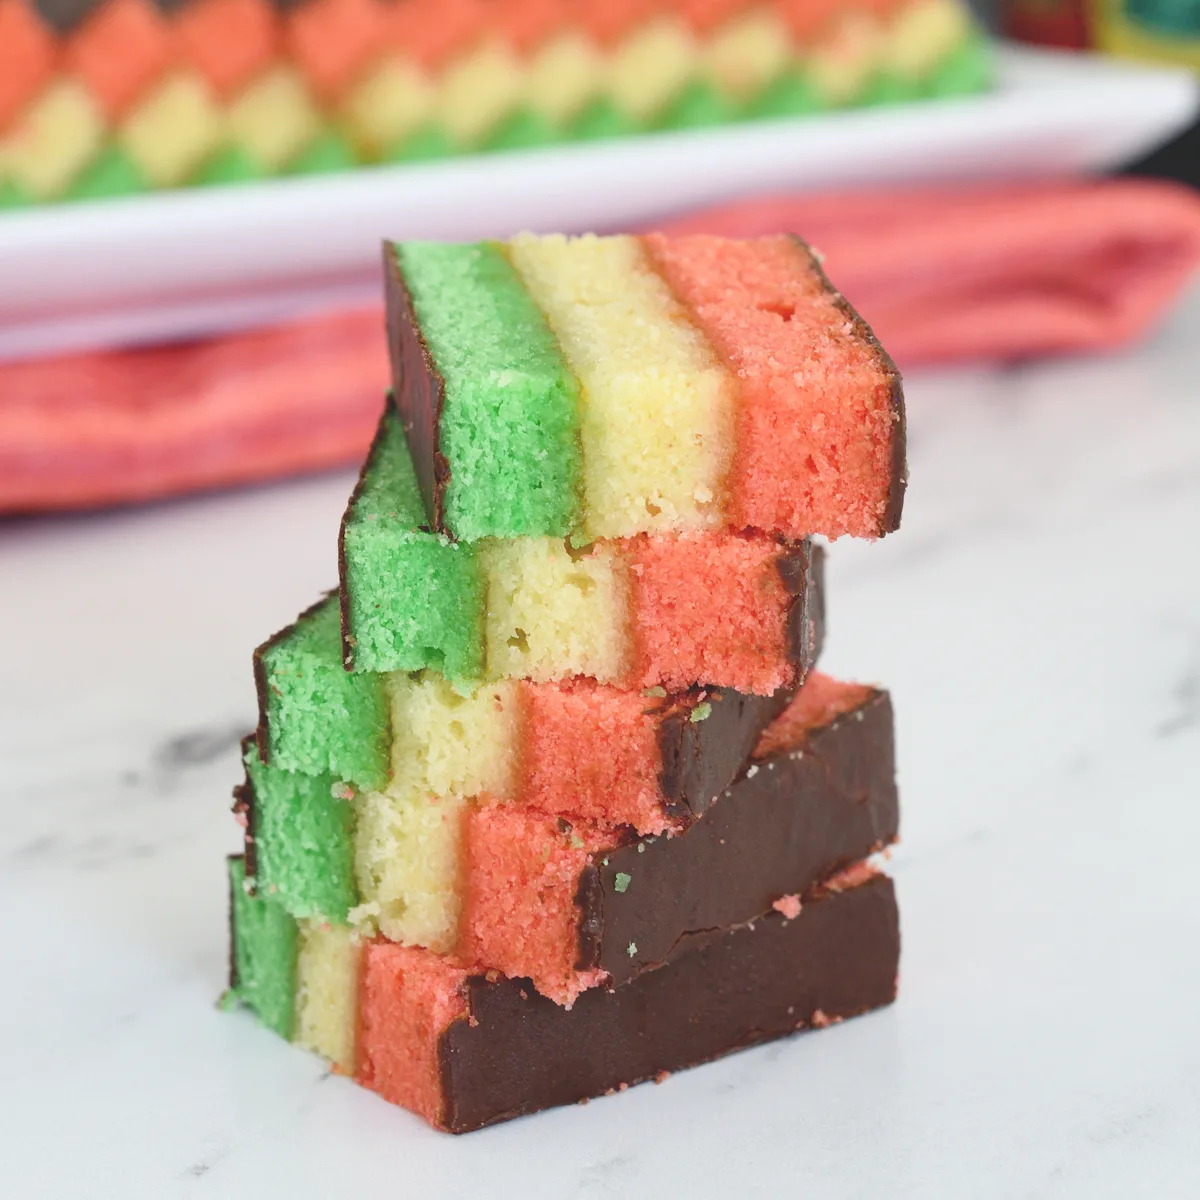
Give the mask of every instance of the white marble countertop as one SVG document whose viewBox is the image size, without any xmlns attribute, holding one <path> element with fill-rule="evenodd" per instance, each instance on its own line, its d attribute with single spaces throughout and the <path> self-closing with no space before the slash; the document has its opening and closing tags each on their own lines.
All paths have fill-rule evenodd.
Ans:
<svg viewBox="0 0 1200 1200">
<path fill-rule="evenodd" d="M 227 796 L 237 774 L 236 740 L 253 719 L 249 649 L 334 581 L 335 526 L 350 482 L 348 474 L 117 513 L 0 524 L 0 902 L 5 925 L 0 1013 L 0 1193 L 7 1197 L 448 1197 L 737 1196 L 1071 1198 L 1200 1196 L 1200 899 L 1192 861 L 1200 833 L 1200 292 L 1139 351 L 1014 369 L 919 373 L 909 380 L 912 485 L 903 532 L 879 545 L 836 545 L 831 558 L 829 669 L 888 684 L 897 702 L 905 840 L 895 859 L 904 935 L 901 999 L 890 1011 L 772 1045 L 625 1094 L 457 1138 L 436 1134 L 256 1027 L 248 1016 L 217 1012 L 226 958 L 223 856 L 238 845 Z"/>
</svg>

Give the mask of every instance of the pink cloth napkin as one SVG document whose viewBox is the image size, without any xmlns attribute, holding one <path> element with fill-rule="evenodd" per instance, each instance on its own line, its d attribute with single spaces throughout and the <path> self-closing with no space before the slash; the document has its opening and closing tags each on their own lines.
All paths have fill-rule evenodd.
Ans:
<svg viewBox="0 0 1200 1200">
<path fill-rule="evenodd" d="M 1175 185 L 1150 181 L 1114 180 L 1000 188 L 937 188 L 754 199 L 658 223 L 667 232 L 706 232 L 737 236 L 793 231 L 823 251 L 830 277 L 872 325 L 899 365 L 971 359 L 1006 359 L 1121 345 L 1144 334 L 1185 287 L 1200 262 L 1200 196 Z M 188 345 L 83 355 L 0 367 L 0 512 L 60 509 L 130 502 L 329 467 L 362 459 L 389 380 L 381 310 L 371 309 Z"/>
</svg>

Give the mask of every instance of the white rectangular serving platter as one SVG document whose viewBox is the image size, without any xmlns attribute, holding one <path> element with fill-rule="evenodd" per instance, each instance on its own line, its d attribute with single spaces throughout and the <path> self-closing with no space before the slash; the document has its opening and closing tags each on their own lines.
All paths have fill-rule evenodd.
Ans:
<svg viewBox="0 0 1200 1200">
<path fill-rule="evenodd" d="M 1168 137 L 1190 119 L 1200 97 L 1197 80 L 1186 71 L 1141 66 L 1088 56 L 1002 46 L 998 56 L 998 86 L 989 94 L 880 108 L 411 165 L 21 211 L 0 215 L 0 359 L 197 337 L 281 321 L 378 299 L 380 238 L 467 239 L 531 231 L 642 227 L 658 216 L 758 192 L 941 180 L 974 180 L 1050 176 L 1109 168 Z"/>
</svg>

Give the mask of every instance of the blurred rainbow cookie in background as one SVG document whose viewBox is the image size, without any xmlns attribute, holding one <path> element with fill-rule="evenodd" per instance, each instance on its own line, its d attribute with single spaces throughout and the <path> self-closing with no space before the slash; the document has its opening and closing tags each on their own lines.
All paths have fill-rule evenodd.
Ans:
<svg viewBox="0 0 1200 1200">
<path fill-rule="evenodd" d="M 0 208 L 340 170 L 362 164 L 422 161 L 454 155 L 819 112 L 826 109 L 968 93 L 989 85 L 988 47 L 962 0 L 476 0 L 91 0 L 0 0 Z"/>
<path fill-rule="evenodd" d="M 875 862 L 899 833 L 891 704 L 886 692 L 819 673 L 825 625 L 822 536 L 878 537 L 898 527 L 905 484 L 903 396 L 893 363 L 796 238 L 525 236 L 504 243 L 384 245 L 394 390 L 341 523 L 338 587 L 254 652 L 259 728 L 243 745 L 245 780 L 234 792 L 245 848 L 230 864 L 233 951 L 229 1000 L 386 1098 L 453 1132 L 619 1089 L 797 1029 L 818 1028 L 893 1000 L 900 941 L 893 887 Z"/>
</svg>

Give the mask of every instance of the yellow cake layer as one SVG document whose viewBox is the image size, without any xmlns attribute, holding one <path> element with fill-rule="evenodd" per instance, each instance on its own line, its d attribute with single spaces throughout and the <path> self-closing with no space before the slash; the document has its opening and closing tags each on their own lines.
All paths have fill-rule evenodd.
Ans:
<svg viewBox="0 0 1200 1200">
<path fill-rule="evenodd" d="M 441 77 L 430 111 L 431 122 L 446 133 L 456 147 L 469 148 L 482 142 L 515 108 L 521 93 L 523 78 L 522 69 L 511 49 L 497 39 L 487 39 L 452 62 Z"/>
<path fill-rule="evenodd" d="M 739 103 L 748 103 L 785 71 L 794 56 L 794 50 L 786 24 L 775 10 L 769 7 L 761 7 L 737 14 L 715 31 L 704 48 L 703 63 L 708 76 L 726 94 Z"/>
<path fill-rule="evenodd" d="M 432 671 L 413 677 L 400 673 L 388 677 L 394 738 L 392 748 L 393 781 L 388 790 L 465 797 L 486 793 L 499 797 L 511 794 L 514 786 L 518 709 L 515 683 L 502 682 L 480 686 L 468 695 L 459 694 L 442 676 Z"/>
<path fill-rule="evenodd" d="M 434 87 L 426 73 L 408 59 L 393 56 L 380 61 L 365 77 L 351 88 L 343 99 L 341 114 L 342 124 L 359 154 L 368 159 L 379 158 L 409 137 L 425 124 L 433 107 Z"/>
<path fill-rule="evenodd" d="M 438 952 L 447 952 L 456 940 L 459 910 L 457 881 L 463 800 L 452 797 L 435 798 L 424 792 L 392 790 L 388 793 L 365 793 L 356 799 L 355 871 L 362 904 L 350 915 L 355 923 L 374 924 L 385 937 L 402 943 L 423 946 Z"/>
<path fill-rule="evenodd" d="M 59 197 L 88 166 L 99 151 L 105 136 L 105 123 L 103 114 L 85 86 L 74 78 L 62 78 L 52 82 L 25 111 L 9 132 L 5 154 L 7 174 L 21 188 L 39 201 Z"/>
<path fill-rule="evenodd" d="M 899 9 L 884 29 L 882 54 L 888 68 L 901 77 L 916 80 L 924 78 L 948 55 L 966 39 L 970 31 L 970 16 L 958 0 L 917 0 Z"/>
<path fill-rule="evenodd" d="M 354 1071 L 358 964 L 360 937 L 348 927 L 310 919 L 299 921 L 299 944 L 296 982 L 294 1040 L 302 1046 L 322 1056 L 344 1073 L 351 1075 Z"/>
<path fill-rule="evenodd" d="M 282 170 L 310 144 L 322 129 L 322 120 L 304 78 L 295 67 L 280 65 L 271 69 L 248 86 L 229 108 L 228 127 L 230 140 L 266 170 L 272 172 Z"/>
<path fill-rule="evenodd" d="M 660 113 L 696 74 L 699 61 L 699 50 L 689 29 L 680 17 L 665 14 L 649 20 L 627 35 L 615 49 L 603 72 L 604 89 L 618 108 L 640 122 L 648 122 Z"/>
<path fill-rule="evenodd" d="M 625 565 L 610 545 L 596 544 L 584 553 L 571 551 L 563 542 L 547 538 L 522 538 L 482 543 L 481 555 L 487 588 L 485 636 L 488 675 L 492 678 L 525 677 L 543 682 L 574 675 L 587 675 L 604 682 L 618 682 L 628 665 L 628 585 Z"/>
<path fill-rule="evenodd" d="M 638 532 L 694 529 L 720 524 L 723 489 L 733 450 L 734 381 L 658 274 L 650 267 L 637 239 L 521 235 L 508 243 L 512 261 L 547 318 L 580 385 L 583 473 L 588 534 L 618 538 Z"/>
<path fill-rule="evenodd" d="M 157 187 L 173 187 L 184 183 L 216 149 L 223 135 L 224 115 L 203 78 L 193 72 L 177 72 L 166 77 L 138 105 L 123 124 L 119 134 L 119 142 L 149 182 Z"/>
<path fill-rule="evenodd" d="M 604 60 L 593 42 L 577 31 L 565 31 L 550 38 L 533 53 L 526 66 L 524 101 L 529 109 L 546 117 L 553 125 L 561 127 L 569 124 L 599 92 Z"/>
</svg>

